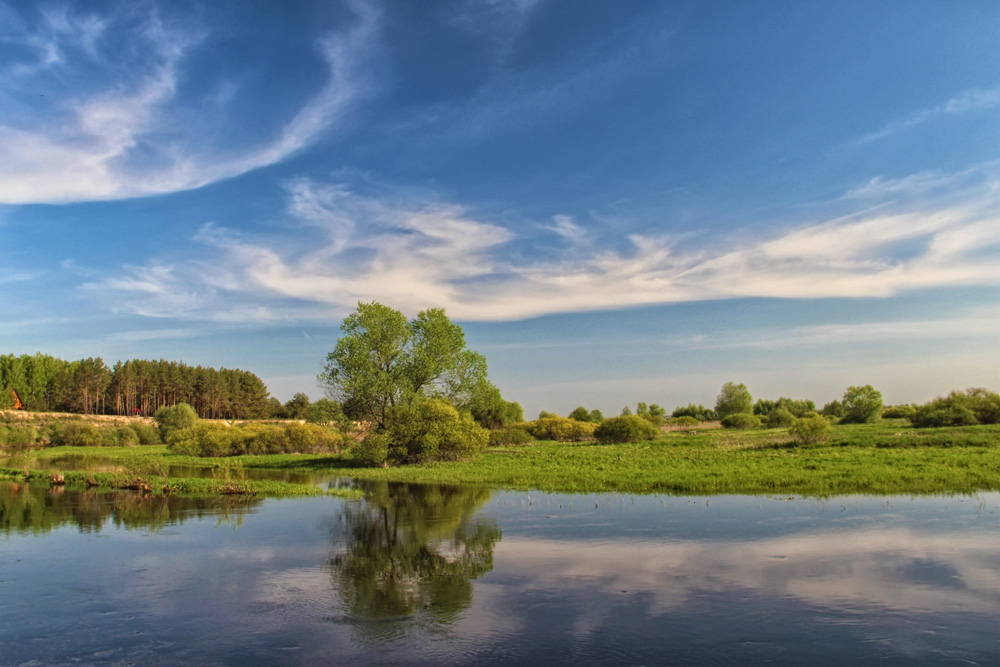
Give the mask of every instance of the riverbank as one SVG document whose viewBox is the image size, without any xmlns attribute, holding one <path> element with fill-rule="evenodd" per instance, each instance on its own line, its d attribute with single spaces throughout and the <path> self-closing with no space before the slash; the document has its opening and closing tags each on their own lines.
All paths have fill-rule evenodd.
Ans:
<svg viewBox="0 0 1000 667">
<path fill-rule="evenodd" d="M 348 454 L 247 456 L 236 459 L 195 458 L 172 455 L 163 447 L 95 448 L 61 447 L 34 451 L 31 469 L 46 469 L 46 462 L 72 454 L 116 461 L 140 453 L 163 458 L 168 465 L 213 467 L 238 459 L 245 470 L 275 470 L 393 481 L 482 485 L 500 489 L 578 492 L 662 493 L 688 495 L 743 494 L 795 494 L 819 497 L 844 494 L 950 494 L 1000 490 L 1000 428 L 996 425 L 937 429 L 915 429 L 900 421 L 887 420 L 873 425 L 837 425 L 828 442 L 805 445 L 793 443 L 785 430 L 698 430 L 666 433 L 655 441 L 624 445 L 600 445 L 593 442 L 572 443 L 540 442 L 524 446 L 491 449 L 474 460 L 376 468 L 358 467 Z"/>
</svg>

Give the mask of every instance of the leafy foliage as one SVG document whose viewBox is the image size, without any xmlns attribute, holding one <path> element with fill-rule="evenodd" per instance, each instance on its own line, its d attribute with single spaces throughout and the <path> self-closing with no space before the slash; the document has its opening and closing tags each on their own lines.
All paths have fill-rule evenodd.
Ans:
<svg viewBox="0 0 1000 667">
<path fill-rule="evenodd" d="M 882 394 L 870 385 L 863 386 L 852 386 L 848 388 L 843 397 L 844 414 L 841 420 L 845 423 L 875 423 L 881 415 L 883 408 Z"/>
<path fill-rule="evenodd" d="M 820 415 L 816 415 L 802 418 L 796 421 L 789 430 L 790 435 L 798 442 L 802 444 L 813 444 L 826 441 L 832 431 L 832 427 L 829 421 Z"/>
<path fill-rule="evenodd" d="M 675 408 L 671 414 L 671 418 L 688 417 L 693 418 L 699 422 L 708 421 L 712 420 L 716 418 L 714 411 L 700 404 L 690 403 L 686 406 Z"/>
<path fill-rule="evenodd" d="M 393 464 L 412 463 L 441 460 L 460 460 L 482 451 L 488 444 L 489 432 L 477 424 L 468 412 L 460 412 L 452 405 L 442 399 L 423 399 L 418 401 L 394 406 L 388 411 L 384 429 L 368 435 L 361 449 L 363 460 L 369 464 Z M 376 455 L 384 450 L 385 458 L 380 461 Z M 375 437 L 373 443 L 366 442 Z"/>
<path fill-rule="evenodd" d="M 909 418 L 915 427 L 924 427 L 962 426 L 977 424 L 991 424 L 1000 423 L 1000 395 L 982 388 L 971 388 L 964 392 L 954 391 L 945 397 L 940 397 L 924 405 L 917 407 Z"/>
<path fill-rule="evenodd" d="M 603 421 L 594 432 L 594 436 L 601 444 L 631 443 L 655 439 L 660 434 L 659 429 L 647 419 L 640 415 L 622 415 L 617 417 L 610 418 Z"/>
<path fill-rule="evenodd" d="M 285 453 L 335 453 L 340 451 L 344 442 L 343 435 L 334 429 L 314 424 L 277 424 L 255 423 L 232 426 L 217 422 L 201 421 L 190 427 L 173 431 L 167 439 L 169 452 L 183 455 L 205 457 L 220 457 L 246 455 L 263 455 Z"/>
<path fill-rule="evenodd" d="M 541 440 L 552 440 L 566 442 L 584 441 L 592 439 L 597 424 L 578 421 L 572 419 L 556 416 L 551 416 L 540 418 L 531 422 L 527 422 L 522 425 L 534 438 Z"/>
<path fill-rule="evenodd" d="M 173 432 L 192 427 L 198 422 L 199 418 L 193 407 L 185 403 L 181 403 L 174 405 L 162 407 L 156 411 L 154 418 L 158 425 L 161 437 L 165 442 L 169 442 Z"/>
<path fill-rule="evenodd" d="M 521 425 L 513 425 L 498 430 L 490 431 L 488 445 L 492 447 L 509 446 L 526 445 L 534 442 L 534 439 L 528 431 Z"/>
<path fill-rule="evenodd" d="M 460 409 L 472 410 L 488 423 L 502 425 L 520 406 L 507 405 L 499 397 L 499 392 L 487 379 L 486 361 L 483 356 L 466 348 L 463 330 L 447 318 L 443 309 L 424 310 L 411 322 L 402 313 L 380 303 L 358 303 L 358 309 L 345 319 L 341 327 L 343 332 L 318 379 L 332 395 L 343 403 L 345 413 L 351 418 L 372 423 L 380 429 L 385 428 L 390 411 L 397 406 L 411 404 L 423 398 L 438 398 L 446 400 Z"/>
<path fill-rule="evenodd" d="M 770 412 L 764 421 L 768 428 L 787 428 L 796 423 L 796 416 L 783 407 L 777 407 Z"/>
<path fill-rule="evenodd" d="M 735 413 L 727 416 L 721 420 L 723 428 L 732 429 L 747 430 L 757 428 L 762 424 L 760 417 L 749 413 Z"/>
<path fill-rule="evenodd" d="M 717 418 L 723 420 L 729 415 L 738 414 L 753 414 L 753 398 L 745 384 L 736 384 L 732 382 L 726 382 L 722 387 L 717 399 L 714 412 Z"/>
</svg>

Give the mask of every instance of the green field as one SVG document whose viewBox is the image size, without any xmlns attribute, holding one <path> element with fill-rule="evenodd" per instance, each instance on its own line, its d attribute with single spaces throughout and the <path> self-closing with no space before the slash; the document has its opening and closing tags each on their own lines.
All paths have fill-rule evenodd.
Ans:
<svg viewBox="0 0 1000 667">
<path fill-rule="evenodd" d="M 476 459 L 462 462 L 443 462 L 387 468 L 361 468 L 347 455 L 283 455 L 239 457 L 245 469 L 299 471 L 371 479 L 410 482 L 478 484 L 495 488 L 560 492 L 611 492 L 709 495 L 718 494 L 796 494 L 814 496 L 846 494 L 914 494 L 971 493 L 1000 489 L 1000 425 L 916 430 L 903 421 L 884 420 L 876 425 L 836 425 L 828 442 L 803 446 L 793 443 L 785 430 L 738 431 L 718 429 L 671 432 L 654 441 L 628 445 L 600 445 L 593 442 L 570 443 L 540 442 L 531 445 L 488 450 Z M 63 447 L 34 451 L 31 469 L 46 470 L 48 461 L 71 453 L 107 459 L 109 464 L 139 452 L 164 458 L 171 465 L 213 466 L 225 460 L 183 457 L 170 454 L 162 447 L 103 448 Z"/>
</svg>

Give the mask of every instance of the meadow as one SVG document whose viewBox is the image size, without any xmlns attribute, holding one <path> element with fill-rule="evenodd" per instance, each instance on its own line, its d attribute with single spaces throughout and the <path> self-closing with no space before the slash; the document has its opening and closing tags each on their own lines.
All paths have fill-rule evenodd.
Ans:
<svg viewBox="0 0 1000 667">
<path fill-rule="evenodd" d="M 50 461 L 71 454 L 118 461 L 139 455 L 160 459 L 164 464 L 225 469 L 237 460 L 247 482 L 255 484 L 254 470 L 279 470 L 388 481 L 483 485 L 499 489 L 575 492 L 663 493 L 685 495 L 754 494 L 823 497 L 845 494 L 964 494 L 1000 490 L 1000 425 L 922 429 L 912 427 L 906 420 L 882 420 L 875 424 L 836 425 L 825 443 L 797 444 L 784 429 L 735 430 L 703 428 L 665 432 L 655 440 L 629 444 L 602 445 L 592 441 L 568 442 L 539 441 L 525 445 L 490 448 L 472 460 L 425 463 L 386 468 L 361 467 L 349 453 L 323 455 L 289 454 L 211 458 L 183 456 L 168 452 L 164 446 L 108 447 L 54 447 L 31 452 L 31 470 L 48 470 Z M 306 491 L 289 487 L 261 487 L 256 492 L 268 495 L 296 495 Z M 11 463 L 0 474 L 12 480 L 25 471 Z M 191 482 L 197 484 L 212 488 L 209 481 Z M 31 481 L 45 480 L 39 472 Z"/>
</svg>

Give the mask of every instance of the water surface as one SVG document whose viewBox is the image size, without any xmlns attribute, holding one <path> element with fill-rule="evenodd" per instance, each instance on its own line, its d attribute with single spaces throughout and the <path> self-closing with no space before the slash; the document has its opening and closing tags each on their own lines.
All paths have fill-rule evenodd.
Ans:
<svg viewBox="0 0 1000 667">
<path fill-rule="evenodd" d="M 404 664 L 974 664 L 1000 663 L 1000 493 L 941 498 L 845 497 L 826 500 L 732 496 L 706 498 L 503 493 L 475 487 L 422 486 L 367 484 L 368 499 L 195 500 L 0 484 L 0 664 Z"/>
</svg>

